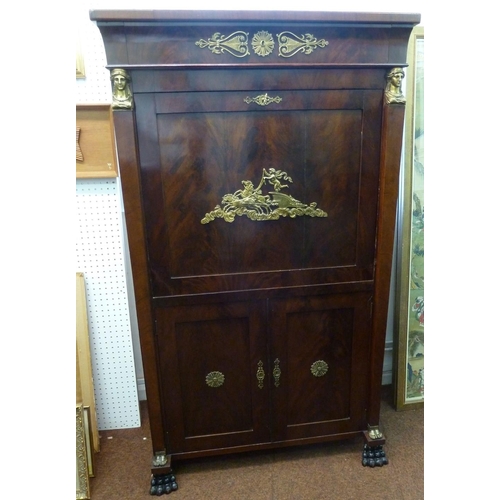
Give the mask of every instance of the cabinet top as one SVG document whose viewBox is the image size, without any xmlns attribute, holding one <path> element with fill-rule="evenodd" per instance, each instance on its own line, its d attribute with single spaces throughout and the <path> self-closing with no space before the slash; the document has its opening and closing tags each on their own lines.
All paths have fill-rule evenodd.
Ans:
<svg viewBox="0 0 500 500">
<path fill-rule="evenodd" d="M 238 21 L 246 21 L 250 22 L 259 21 L 299 22 L 323 23 L 405 25 L 417 25 L 420 21 L 421 15 L 417 13 L 354 12 L 314 11 L 244 11 L 208 10 L 204 11 L 196 10 L 114 10 L 99 9 L 90 11 L 90 19 L 99 22 L 118 22 L 122 23 L 133 22 L 166 22 L 219 21 L 223 22 Z"/>
<path fill-rule="evenodd" d="M 343 12 L 243 11 L 132 10 L 90 10 L 90 18 L 95 21 L 102 35 L 106 51 L 108 68 L 137 69 L 155 68 L 159 69 L 245 67 L 320 67 L 373 66 L 393 67 L 406 65 L 407 43 L 412 29 L 420 20 L 420 14 Z"/>
</svg>

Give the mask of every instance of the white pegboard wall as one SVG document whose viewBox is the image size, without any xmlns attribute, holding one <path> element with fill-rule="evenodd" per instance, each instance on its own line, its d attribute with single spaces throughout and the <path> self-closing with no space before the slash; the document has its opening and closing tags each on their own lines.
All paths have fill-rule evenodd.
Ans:
<svg viewBox="0 0 500 500">
<path fill-rule="evenodd" d="M 118 181 L 114 179 L 94 180 L 77 180 L 76 192 L 77 226 L 76 261 L 77 270 L 84 273 L 87 297 L 89 332 L 97 416 L 99 430 L 140 427 L 140 417 L 131 330 L 123 248 L 123 226 Z"/>
<path fill-rule="evenodd" d="M 127 291 L 128 258 L 119 179 L 76 179 L 77 232 L 76 257 L 76 270 L 84 273 L 87 298 L 90 343 L 97 416 L 99 430 L 140 427 L 140 417 L 136 367 L 142 375 L 142 365 L 139 354 L 137 331 L 135 318 L 131 317 L 130 302 L 133 298 Z M 92 104 L 111 103 L 112 95 L 103 42 L 97 26 L 90 20 L 87 0 L 83 0 L 77 4 L 77 32 L 79 47 L 83 57 L 85 78 L 76 80 L 76 104 Z"/>
<path fill-rule="evenodd" d="M 81 7 L 79 11 L 78 36 L 80 49 L 83 56 L 85 77 L 86 78 L 76 79 L 76 104 L 99 103 L 112 103 L 112 88 L 109 76 L 109 72 L 106 68 L 106 59 L 104 46 L 101 35 L 95 23 L 90 20 L 88 8 Z"/>
</svg>

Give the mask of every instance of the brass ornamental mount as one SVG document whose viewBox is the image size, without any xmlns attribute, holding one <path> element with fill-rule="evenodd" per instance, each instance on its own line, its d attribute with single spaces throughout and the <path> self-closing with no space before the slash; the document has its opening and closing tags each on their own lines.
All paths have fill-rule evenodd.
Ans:
<svg viewBox="0 0 500 500">
<path fill-rule="evenodd" d="M 167 464 L 167 456 L 165 451 L 160 451 L 162 452 L 156 452 L 153 458 L 153 466 L 158 467 L 163 466 Z"/>
<path fill-rule="evenodd" d="M 378 426 L 368 426 L 368 434 L 371 439 L 383 439 L 383 435 Z"/>
<path fill-rule="evenodd" d="M 255 103 L 261 106 L 266 106 L 272 103 L 279 103 L 283 100 L 280 96 L 272 97 L 268 96 L 267 92 L 266 94 L 261 95 L 252 98 L 248 96 L 244 99 L 244 102 L 248 104 Z"/>
<path fill-rule="evenodd" d="M 323 360 L 319 360 L 314 362 L 311 366 L 311 372 L 315 377 L 319 377 L 324 376 L 327 372 L 329 367 L 327 363 Z"/>
<path fill-rule="evenodd" d="M 294 218 L 306 215 L 312 217 L 327 217 L 327 213 L 317 207 L 317 202 L 307 205 L 279 191 L 289 187 L 279 181 L 284 180 L 293 182 L 286 172 L 270 168 L 268 172 L 265 168 L 259 184 L 255 189 L 252 182 L 247 180 L 242 181 L 244 188 L 237 191 L 233 194 L 227 194 L 223 196 L 221 205 L 217 205 L 212 212 L 206 213 L 200 223 L 206 224 L 218 218 L 222 218 L 227 222 L 233 222 L 236 216 L 245 216 L 252 220 L 257 221 L 277 220 L 281 217 L 289 217 Z M 269 183 L 274 187 L 274 191 L 264 194 L 261 188 Z"/>
<path fill-rule="evenodd" d="M 291 57 L 300 52 L 307 55 L 311 54 L 317 47 L 324 48 L 330 43 L 323 39 L 319 40 L 311 34 L 297 35 L 288 31 L 278 34 L 279 48 L 279 56 L 286 57 Z"/>
<path fill-rule="evenodd" d="M 208 40 L 201 39 L 194 43 L 201 48 L 208 48 L 213 54 L 222 54 L 226 52 L 238 58 L 244 57 L 250 54 L 248 50 L 248 33 L 241 31 L 237 31 L 227 36 L 225 36 L 218 32 L 214 33 Z"/>
<path fill-rule="evenodd" d="M 279 364 L 280 366 L 280 361 L 277 357 L 274 362 L 274 367 L 273 371 L 274 383 L 275 387 L 279 387 L 280 383 L 281 370 Z"/>
<path fill-rule="evenodd" d="M 218 371 L 214 371 L 207 374 L 205 379 L 206 383 L 209 387 L 216 388 L 222 386 L 224 382 L 225 378 L 223 374 Z"/>
<path fill-rule="evenodd" d="M 126 70 L 119 68 L 114 68 L 110 73 L 110 78 L 112 82 L 112 109 L 133 109 L 133 96 L 130 87 L 131 78 Z"/>
<path fill-rule="evenodd" d="M 226 36 L 217 32 L 207 39 L 201 39 L 195 42 L 195 45 L 203 49 L 208 48 L 213 54 L 222 54 L 226 53 L 239 58 L 245 57 L 250 55 L 248 48 L 248 41 L 249 33 L 241 31 L 237 31 Z M 318 48 L 324 48 L 330 43 L 323 39 L 318 40 L 314 35 L 308 33 L 306 34 L 297 35 L 289 31 L 285 31 L 276 35 L 278 42 L 278 56 L 289 58 L 298 54 L 302 54 L 309 55 Z M 266 31 L 262 30 L 254 34 L 251 41 L 252 48 L 255 54 L 261 57 L 267 57 L 273 53 L 275 46 L 275 42 L 272 34 Z"/>
<path fill-rule="evenodd" d="M 254 35 L 252 39 L 252 47 L 256 55 L 264 57 L 272 53 L 275 43 L 272 34 L 266 31 L 260 31 Z"/>
<path fill-rule="evenodd" d="M 396 67 L 387 72 L 386 77 L 385 99 L 387 104 L 406 104 L 406 99 L 402 92 L 401 87 L 403 78 L 405 77 L 403 69 L 399 67 Z"/>
<path fill-rule="evenodd" d="M 264 385 L 263 382 L 265 377 L 265 373 L 263 367 L 263 362 L 260 360 L 257 365 L 258 367 L 256 376 L 258 381 L 258 385 L 259 389 L 262 389 Z"/>
</svg>

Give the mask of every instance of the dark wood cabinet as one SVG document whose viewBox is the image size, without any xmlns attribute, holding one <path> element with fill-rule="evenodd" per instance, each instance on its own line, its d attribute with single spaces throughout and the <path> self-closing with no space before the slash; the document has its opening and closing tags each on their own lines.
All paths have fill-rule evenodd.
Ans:
<svg viewBox="0 0 500 500">
<path fill-rule="evenodd" d="M 318 12 L 256 12 L 120 11 L 91 11 L 102 34 L 112 81 L 115 129 L 130 246 L 153 445 L 153 494 L 176 486 L 171 477 L 159 488 L 160 477 L 171 474 L 171 458 L 182 458 L 333 440 L 364 433 L 369 452 L 386 441 L 379 428 L 380 394 L 405 100 L 398 82 L 406 63 L 406 45 L 419 14 L 378 14 Z"/>
</svg>

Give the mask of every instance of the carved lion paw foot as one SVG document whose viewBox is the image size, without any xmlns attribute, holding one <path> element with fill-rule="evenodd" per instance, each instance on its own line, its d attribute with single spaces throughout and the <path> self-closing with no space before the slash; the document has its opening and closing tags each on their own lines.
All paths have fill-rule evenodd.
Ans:
<svg viewBox="0 0 500 500">
<path fill-rule="evenodd" d="M 160 496 L 164 494 L 169 494 L 174 491 L 178 490 L 178 487 L 174 473 L 169 474 L 159 475 L 154 475 L 151 480 L 151 485 L 150 494 L 153 495 Z"/>
<path fill-rule="evenodd" d="M 372 467 L 380 466 L 380 467 L 388 464 L 388 460 L 383 449 L 382 445 L 371 447 L 365 443 L 363 452 L 362 465 Z"/>
</svg>

